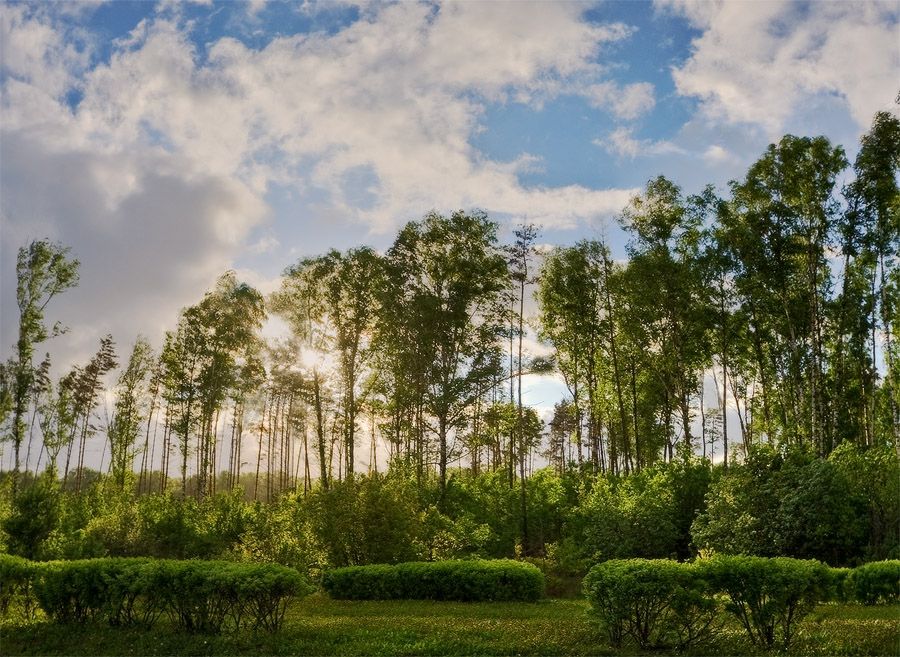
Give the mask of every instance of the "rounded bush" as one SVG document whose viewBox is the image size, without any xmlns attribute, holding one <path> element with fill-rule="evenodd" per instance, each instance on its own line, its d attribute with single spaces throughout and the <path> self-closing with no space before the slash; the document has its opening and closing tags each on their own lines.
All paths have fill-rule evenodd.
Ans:
<svg viewBox="0 0 900 657">
<path fill-rule="evenodd" d="M 544 595 L 544 575 L 534 565 L 507 560 L 484 561 L 407 562 L 395 566 L 379 565 L 349 567 L 327 571 L 323 578 L 323 586 L 332 598 L 354 600 L 422 599 L 449 601 L 536 601 Z"/>
<path fill-rule="evenodd" d="M 628 639 L 642 649 L 661 648 L 674 648 L 680 650 L 692 645 L 698 645 L 711 638 L 718 609 L 710 587 L 697 573 L 691 565 L 668 560 L 631 559 L 606 561 L 593 567 L 584 579 L 584 592 L 591 606 L 591 613 L 599 620 L 611 646 L 618 648 Z"/>
<path fill-rule="evenodd" d="M 717 590 L 727 595 L 726 609 L 736 616 L 745 629 L 752 643 L 770 648 L 780 641 L 785 649 L 790 645 L 796 626 L 819 602 L 827 600 L 832 581 L 832 575 L 828 567 L 816 560 L 801 560 L 782 557 L 770 558 L 746 556 L 719 556 L 694 564 L 699 574 Z"/>
<path fill-rule="evenodd" d="M 163 613 L 167 613 L 180 629 L 190 632 L 218 633 L 226 629 L 236 630 L 244 626 L 274 633 L 281 628 L 287 605 L 291 599 L 308 594 L 312 591 L 298 571 L 275 564 L 246 564 L 242 563 L 111 558 L 36 564 L 35 589 L 37 600 L 49 618 L 59 623 L 105 621 L 112 625 L 138 625 L 150 628 Z"/>
<path fill-rule="evenodd" d="M 900 560 L 888 560 L 890 561 L 873 562 L 855 568 L 849 575 L 849 584 L 857 600 L 865 605 L 888 604 L 897 604 L 900 600 Z"/>
</svg>

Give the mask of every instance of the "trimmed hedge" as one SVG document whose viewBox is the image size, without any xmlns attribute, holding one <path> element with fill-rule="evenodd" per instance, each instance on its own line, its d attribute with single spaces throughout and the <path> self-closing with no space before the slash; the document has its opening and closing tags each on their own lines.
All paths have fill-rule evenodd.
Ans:
<svg viewBox="0 0 900 657">
<path fill-rule="evenodd" d="M 857 600 L 865 605 L 886 604 L 897 604 L 900 600 L 900 559 L 878 562 L 873 562 L 858 567 L 851 572 L 848 577 L 849 583 Z"/>
<path fill-rule="evenodd" d="M 37 608 L 37 603 L 34 594 L 34 579 L 38 569 L 35 563 L 23 558 L 0 553 L 0 618 L 6 619 L 12 607 L 19 609 L 25 620 L 31 620 Z"/>
<path fill-rule="evenodd" d="M 699 577 L 692 565 L 668 560 L 631 559 L 607 561 L 592 568 L 584 579 L 584 591 L 592 607 L 591 613 L 597 617 L 612 646 L 618 648 L 628 638 L 642 649 L 673 648 L 681 651 L 691 645 L 700 645 L 709 639 L 717 628 L 715 624 L 718 608 L 709 585 Z"/>
<path fill-rule="evenodd" d="M 471 602 L 482 601 L 511 601 L 532 602 L 540 599 L 544 592 L 544 575 L 534 565 L 507 560 L 480 561 L 407 562 L 393 566 L 383 565 L 357 566 L 327 571 L 322 579 L 323 588 L 335 599 L 358 600 L 418 599 Z"/>
<path fill-rule="evenodd" d="M 779 640 L 785 649 L 790 645 L 797 623 L 819 603 L 828 599 L 832 581 L 830 568 L 815 560 L 801 560 L 783 557 L 771 558 L 744 556 L 717 556 L 707 560 L 698 561 L 695 566 L 699 574 L 710 582 L 715 589 L 727 595 L 726 609 L 736 616 L 743 626 L 753 644 L 772 648 Z"/>
<path fill-rule="evenodd" d="M 114 558 L 61 562 L 36 563 L 0 554 L 0 603 L 5 614 L 17 592 L 28 586 L 27 595 L 20 595 L 20 606 L 37 603 L 49 618 L 57 623 L 104 622 L 114 625 L 152 627 L 162 614 L 168 614 L 176 625 L 184 631 L 214 633 L 246 627 L 275 633 L 281 628 L 287 605 L 291 599 L 308 594 L 312 591 L 298 571 L 275 564 L 248 564 L 240 563 Z"/>
<path fill-rule="evenodd" d="M 226 628 L 236 630 L 243 626 L 273 632 L 281 628 L 287 604 L 292 598 L 310 593 L 311 589 L 298 571 L 275 564 L 248 564 L 225 562 L 195 562 L 159 561 L 147 570 L 147 582 L 151 590 L 157 591 L 161 603 L 178 627 L 189 632 L 219 633 Z"/>
<path fill-rule="evenodd" d="M 691 564 L 683 564 L 668 560 L 614 560 L 595 565 L 584 580 L 585 593 L 612 646 L 619 647 L 627 639 L 641 648 L 683 648 L 704 643 L 715 632 L 714 621 L 723 607 L 738 618 L 752 643 L 769 649 L 779 643 L 785 649 L 789 647 L 798 622 L 820 602 L 828 599 L 833 590 L 831 569 L 817 561 L 739 556 L 718 556 Z"/>
<path fill-rule="evenodd" d="M 110 558 L 104 559 L 48 562 L 40 565 L 36 580 L 35 591 L 38 602 L 48 617 L 58 623 L 89 622 L 107 622 L 112 625 L 133 625 L 142 620 L 144 625 L 151 626 L 159 614 L 144 600 L 146 588 L 145 569 L 151 562 L 147 559 Z"/>
<path fill-rule="evenodd" d="M 852 568 L 837 567 L 830 570 L 831 578 L 830 600 L 843 604 L 855 602 L 851 577 L 853 570 Z"/>
</svg>

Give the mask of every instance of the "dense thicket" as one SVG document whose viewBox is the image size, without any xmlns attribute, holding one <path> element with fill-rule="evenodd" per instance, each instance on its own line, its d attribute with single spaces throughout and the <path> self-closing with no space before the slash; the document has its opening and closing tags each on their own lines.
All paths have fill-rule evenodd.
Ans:
<svg viewBox="0 0 900 657">
<path fill-rule="evenodd" d="M 523 223 L 504 246 L 499 226 L 481 212 L 433 213 L 404 227 L 384 255 L 364 247 L 304 259 L 285 270 L 282 287 L 268 299 L 228 271 L 201 301 L 182 310 L 158 354 L 139 336 L 120 370 L 113 337 L 104 337 L 94 358 L 54 380 L 50 356 L 35 364 L 35 348 L 54 333 L 43 325 L 43 311 L 51 299 L 76 283 L 78 264 L 62 246 L 39 240 L 21 249 L 17 270 L 20 329 L 12 358 L 0 368 L 0 420 L 14 457 L 0 490 L 0 538 L 7 550 L 33 559 L 94 555 L 221 556 L 279 561 L 314 571 L 333 566 L 466 556 L 549 558 L 560 572 L 582 570 L 589 562 L 620 557 L 687 557 L 704 550 L 820 558 L 833 565 L 897 556 L 900 413 L 897 336 L 900 294 L 900 120 L 879 112 L 850 172 L 843 150 L 823 138 L 786 137 L 771 146 L 723 196 L 711 187 L 689 196 L 664 176 L 651 180 L 619 217 L 629 236 L 626 261 L 616 260 L 602 240 L 537 250 L 538 229 Z M 523 376 L 556 368 L 568 390 L 547 426 L 523 401 Z M 290 335 L 268 343 L 259 334 L 269 311 L 285 319 Z M 523 345 L 530 325 L 552 356 L 530 355 Z M 98 470 L 84 461 L 88 442 L 104 445 Z M 525 317 L 526 288 L 533 288 L 538 316 Z"/>
</svg>

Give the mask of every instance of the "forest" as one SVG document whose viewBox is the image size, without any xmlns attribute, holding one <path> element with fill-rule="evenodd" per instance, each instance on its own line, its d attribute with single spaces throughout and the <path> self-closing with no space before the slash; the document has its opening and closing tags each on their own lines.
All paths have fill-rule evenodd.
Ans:
<svg viewBox="0 0 900 657">
<path fill-rule="evenodd" d="M 523 221 L 503 244 L 500 226 L 481 211 L 431 212 L 404 227 L 384 254 L 365 246 L 301 259 L 285 269 L 280 289 L 268 297 L 227 271 L 201 300 L 181 310 L 159 349 L 140 335 L 126 351 L 107 335 L 92 358 L 57 377 L 44 345 L 61 330 L 44 322 L 47 304 L 79 282 L 76 254 L 46 238 L 21 247 L 17 264 L 18 337 L 0 372 L 0 414 L 4 450 L 14 465 L 0 479 L 0 551 L 38 561 L 95 557 L 147 557 L 277 563 L 297 569 L 313 582 L 335 567 L 484 557 L 528 560 L 548 574 L 548 592 L 575 593 L 590 566 L 613 558 L 686 559 L 715 553 L 817 559 L 836 567 L 900 557 L 900 260 L 900 120 L 879 112 L 853 163 L 825 137 L 784 137 L 765 152 L 726 192 L 709 187 L 690 195 L 663 176 L 651 180 L 618 217 L 629 238 L 626 260 L 616 260 L 602 239 L 540 249 L 540 228 Z M 523 378 L 537 374 L 561 376 L 567 391 L 546 424 L 523 400 Z M 282 319 L 290 334 L 265 341 L 260 332 L 269 315 Z M 90 440 L 103 443 L 101 463 L 85 462 Z M 536 335 L 550 356 L 530 353 L 528 335 Z M 704 389 L 715 389 L 716 405 L 704 404 Z M 530 294 L 539 310 L 526 314 Z"/>
</svg>

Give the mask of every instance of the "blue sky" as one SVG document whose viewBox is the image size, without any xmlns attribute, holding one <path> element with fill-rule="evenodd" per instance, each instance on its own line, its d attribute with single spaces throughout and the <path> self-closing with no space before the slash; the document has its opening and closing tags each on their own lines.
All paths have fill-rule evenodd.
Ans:
<svg viewBox="0 0 900 657">
<path fill-rule="evenodd" d="M 159 347 L 164 329 L 174 326 L 179 308 L 198 301 L 219 274 L 231 268 L 266 292 L 277 288 L 280 271 L 303 256 L 364 244 L 386 249 L 400 226 L 431 211 L 483 208 L 507 230 L 524 217 L 543 226 L 543 242 L 561 245 L 603 233 L 622 256 L 625 242 L 615 216 L 648 179 L 662 172 L 693 194 L 709 182 L 723 189 L 783 134 L 827 135 L 845 147 L 851 159 L 876 110 L 895 111 L 900 72 L 898 2 L 662 2 L 303 3 L 299 2 L 73 2 L 0 4 L 0 345 L 5 358 L 16 338 L 15 253 L 27 240 L 47 236 L 71 247 L 83 263 L 81 285 L 51 304 L 49 320 L 62 319 L 72 330 L 50 346 L 60 368 L 85 360 L 108 331 L 125 351 L 140 331 Z"/>
</svg>

